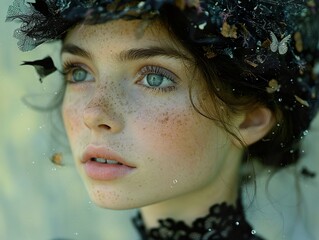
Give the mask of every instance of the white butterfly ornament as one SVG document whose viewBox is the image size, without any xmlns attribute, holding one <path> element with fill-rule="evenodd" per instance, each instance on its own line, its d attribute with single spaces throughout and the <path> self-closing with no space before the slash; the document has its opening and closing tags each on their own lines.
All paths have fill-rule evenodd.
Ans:
<svg viewBox="0 0 319 240">
<path fill-rule="evenodd" d="M 282 39 L 283 40 L 279 41 L 273 32 L 270 32 L 271 42 L 270 48 L 272 52 L 276 52 L 278 51 L 280 55 L 283 55 L 287 53 L 288 49 L 288 42 L 290 41 L 291 37 L 291 35 L 290 34 Z"/>
</svg>

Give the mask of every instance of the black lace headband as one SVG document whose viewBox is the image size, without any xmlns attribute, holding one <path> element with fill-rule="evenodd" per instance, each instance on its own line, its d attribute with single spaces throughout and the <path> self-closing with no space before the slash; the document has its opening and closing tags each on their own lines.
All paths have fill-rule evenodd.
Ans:
<svg viewBox="0 0 319 240">
<path fill-rule="evenodd" d="M 141 1 L 115 0 L 37 0 L 33 1 L 15 0 L 8 10 L 7 21 L 20 20 L 21 24 L 20 28 L 15 31 L 14 36 L 19 39 L 18 46 L 23 51 L 29 51 L 43 43 L 61 39 L 70 28 L 79 23 L 90 24 L 96 24 L 120 18 L 131 19 L 149 19 L 164 13 L 163 8 L 171 8 L 183 15 L 185 21 L 185 27 L 183 31 L 187 32 L 187 41 L 200 47 L 208 60 L 218 56 L 223 56 L 246 69 L 249 74 L 244 74 L 235 81 L 244 81 L 251 86 L 257 86 L 273 96 L 275 100 L 294 120 L 295 130 L 291 137 L 297 140 L 304 134 L 319 107 L 319 73 L 314 72 L 315 65 L 319 57 L 319 0 L 210 0 L 206 1 L 194 0 L 149 0 Z M 42 78 L 56 70 L 50 58 L 43 61 L 29 62 L 25 64 L 35 65 Z"/>
</svg>

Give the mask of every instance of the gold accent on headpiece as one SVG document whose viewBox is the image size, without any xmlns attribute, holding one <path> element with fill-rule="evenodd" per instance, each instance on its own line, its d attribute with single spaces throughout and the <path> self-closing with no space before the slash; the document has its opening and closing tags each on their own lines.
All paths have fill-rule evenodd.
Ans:
<svg viewBox="0 0 319 240">
<path fill-rule="evenodd" d="M 222 28 L 221 32 L 222 36 L 226 37 L 227 38 L 233 38 L 237 39 L 238 38 L 237 31 L 238 27 L 237 29 L 236 25 L 230 25 L 226 22 L 224 22 Z"/>
</svg>

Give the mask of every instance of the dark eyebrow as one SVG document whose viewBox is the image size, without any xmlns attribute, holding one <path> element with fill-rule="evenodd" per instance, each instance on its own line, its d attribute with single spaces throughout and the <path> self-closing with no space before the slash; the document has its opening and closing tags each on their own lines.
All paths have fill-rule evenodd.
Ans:
<svg viewBox="0 0 319 240">
<path fill-rule="evenodd" d="M 71 53 L 69 54 L 80 56 L 91 60 L 92 59 L 92 55 L 87 51 L 75 45 L 71 44 L 67 44 L 63 45 L 63 46 L 61 50 L 61 54 L 66 53 Z"/>
<path fill-rule="evenodd" d="M 179 51 L 176 49 L 169 47 L 163 47 L 151 46 L 153 47 L 143 48 L 135 48 L 127 50 L 120 52 L 118 59 L 121 61 L 129 61 L 142 59 L 146 59 L 154 57 L 161 56 L 178 59 L 179 60 L 184 60 L 191 61 L 191 57 L 188 56 L 181 51 Z"/>
<path fill-rule="evenodd" d="M 130 61 L 144 59 L 148 59 L 154 57 L 161 56 L 178 59 L 179 60 L 184 60 L 191 61 L 191 58 L 182 52 L 170 47 L 163 47 L 151 46 L 153 47 L 143 48 L 136 48 L 125 50 L 119 53 L 118 58 L 119 61 Z M 91 54 L 87 51 L 73 44 L 64 44 L 61 50 L 61 54 L 64 53 L 68 53 L 86 58 L 91 60 L 93 59 L 92 54 Z"/>
</svg>

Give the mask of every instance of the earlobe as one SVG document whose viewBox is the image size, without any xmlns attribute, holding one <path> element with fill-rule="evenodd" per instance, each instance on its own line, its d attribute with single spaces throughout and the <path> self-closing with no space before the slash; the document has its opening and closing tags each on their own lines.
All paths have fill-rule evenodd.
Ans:
<svg viewBox="0 0 319 240">
<path fill-rule="evenodd" d="M 248 146 L 258 141 L 264 137 L 271 130 L 275 123 L 275 118 L 273 112 L 267 108 L 263 107 L 258 107 L 248 111 L 247 112 L 244 117 L 238 128 L 241 139 L 244 143 Z"/>
</svg>

